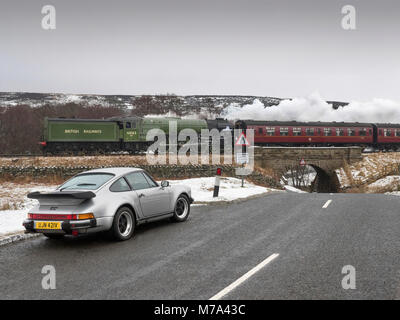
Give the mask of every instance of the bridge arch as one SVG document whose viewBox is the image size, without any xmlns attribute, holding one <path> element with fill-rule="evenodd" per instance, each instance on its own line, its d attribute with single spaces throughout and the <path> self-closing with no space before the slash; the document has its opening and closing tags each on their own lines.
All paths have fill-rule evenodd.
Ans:
<svg viewBox="0 0 400 320">
<path fill-rule="evenodd" d="M 326 193 L 335 193 L 339 192 L 340 188 L 340 184 L 336 173 L 335 170 L 327 170 L 323 169 L 320 167 L 311 163 L 308 165 L 310 166 L 315 170 L 317 174 L 316 177 L 311 186 L 311 191 L 313 192 Z"/>
<path fill-rule="evenodd" d="M 265 169 L 273 169 L 281 178 L 288 170 L 288 168 L 298 168 L 302 159 L 305 163 L 313 168 L 316 172 L 316 178 L 312 184 L 312 191 L 321 192 L 336 192 L 340 191 L 340 184 L 335 170 L 341 168 L 346 163 L 350 164 L 361 160 L 361 148 L 357 147 L 268 147 L 255 147 L 254 152 L 254 161 L 255 165 Z"/>
</svg>

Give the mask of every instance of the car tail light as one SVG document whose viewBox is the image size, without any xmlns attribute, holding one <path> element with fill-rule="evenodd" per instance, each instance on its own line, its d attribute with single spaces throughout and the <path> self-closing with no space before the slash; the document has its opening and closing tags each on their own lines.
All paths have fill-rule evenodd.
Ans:
<svg viewBox="0 0 400 320">
<path fill-rule="evenodd" d="M 47 144 L 47 142 L 39 142 L 38 144 L 45 147 Z"/>
<path fill-rule="evenodd" d="M 37 214 L 29 213 L 28 216 L 28 218 L 38 220 L 73 220 L 75 215 L 71 214 Z"/>
<path fill-rule="evenodd" d="M 94 217 L 93 213 L 88 213 L 84 214 L 77 214 L 76 217 L 77 215 L 76 219 L 79 220 L 91 219 L 94 218 Z"/>
<path fill-rule="evenodd" d="M 94 213 L 78 214 L 40 214 L 29 213 L 28 216 L 29 219 L 40 220 L 79 220 L 90 219 L 94 218 Z"/>
</svg>

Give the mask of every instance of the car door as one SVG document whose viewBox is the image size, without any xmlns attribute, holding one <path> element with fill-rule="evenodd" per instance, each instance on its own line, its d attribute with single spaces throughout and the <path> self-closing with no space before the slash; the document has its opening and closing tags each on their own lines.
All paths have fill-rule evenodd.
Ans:
<svg viewBox="0 0 400 320">
<path fill-rule="evenodd" d="M 141 171 L 126 174 L 126 178 L 132 188 L 137 195 L 139 200 L 143 215 L 146 217 L 156 216 L 161 214 L 170 212 L 170 188 L 163 188 L 161 187 L 145 173 Z"/>
</svg>

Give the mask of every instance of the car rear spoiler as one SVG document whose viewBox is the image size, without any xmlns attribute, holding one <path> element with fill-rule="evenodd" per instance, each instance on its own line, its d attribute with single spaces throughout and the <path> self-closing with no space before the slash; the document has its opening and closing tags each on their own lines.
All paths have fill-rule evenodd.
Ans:
<svg viewBox="0 0 400 320">
<path fill-rule="evenodd" d="M 27 195 L 27 198 L 40 200 L 41 199 L 58 199 L 62 198 L 67 199 L 67 198 L 72 199 L 79 199 L 83 200 L 90 199 L 96 197 L 96 194 L 90 191 L 66 191 L 44 192 L 42 193 L 37 191 L 36 192 L 32 192 Z"/>
</svg>

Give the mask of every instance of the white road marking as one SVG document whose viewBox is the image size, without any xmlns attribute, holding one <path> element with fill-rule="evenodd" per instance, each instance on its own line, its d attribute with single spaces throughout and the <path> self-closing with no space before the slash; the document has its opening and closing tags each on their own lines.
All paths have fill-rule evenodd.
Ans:
<svg viewBox="0 0 400 320">
<path fill-rule="evenodd" d="M 327 208 L 330 204 L 332 201 L 333 200 L 329 200 L 321 207 L 323 208 Z"/>
<path fill-rule="evenodd" d="M 209 299 L 210 300 L 218 300 L 220 299 L 228 293 L 235 289 L 237 287 L 256 273 L 280 255 L 278 253 L 274 253 L 267 258 L 252 269 L 239 278 L 231 284 L 225 288 Z"/>
</svg>

